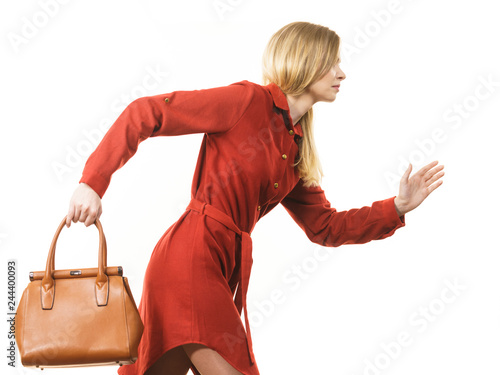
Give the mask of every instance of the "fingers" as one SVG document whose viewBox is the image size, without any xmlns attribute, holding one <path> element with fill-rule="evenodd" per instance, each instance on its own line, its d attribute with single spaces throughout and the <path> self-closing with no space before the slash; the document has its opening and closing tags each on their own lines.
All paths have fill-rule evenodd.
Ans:
<svg viewBox="0 0 500 375">
<path fill-rule="evenodd" d="M 100 217 L 102 213 L 102 207 L 100 204 L 97 209 L 92 209 L 89 207 L 83 207 L 79 205 L 71 203 L 69 211 L 66 217 L 66 225 L 69 229 L 72 220 L 75 223 L 80 222 L 84 223 L 87 227 L 93 224 L 97 220 L 95 219 Z"/>
<path fill-rule="evenodd" d="M 417 173 L 417 174 L 421 175 L 425 175 L 427 172 L 438 164 L 438 161 L 434 161 L 421 168 Z"/>
<path fill-rule="evenodd" d="M 72 205 L 71 204 L 68 213 L 66 217 L 66 227 L 70 228 L 71 222 L 73 218 L 74 213 L 74 209 Z"/>
<path fill-rule="evenodd" d="M 81 222 L 87 227 L 93 224 L 96 220 L 98 209 L 91 206 L 83 206 L 82 204 L 81 208 L 81 212 L 79 220 Z"/>
<path fill-rule="evenodd" d="M 74 192 L 70 201 L 70 205 L 66 219 L 66 224 L 67 228 L 71 225 L 71 221 L 75 223 L 80 222 L 84 223 L 87 227 L 94 224 L 96 220 L 102 213 L 102 206 L 101 199 L 97 193 L 90 187 L 87 184 L 81 183 Z"/>
<path fill-rule="evenodd" d="M 436 167 L 426 172 L 423 177 L 425 181 L 427 181 L 435 177 L 436 174 L 444 169 L 444 166 L 442 165 L 438 166 L 436 166 Z"/>
<path fill-rule="evenodd" d="M 429 186 L 431 185 L 439 179 L 443 177 L 445 173 L 446 172 L 441 172 L 439 173 L 435 173 L 431 178 L 426 181 L 427 186 Z M 439 169 L 443 169 L 445 167 L 443 167 Z"/>
<path fill-rule="evenodd" d="M 401 178 L 400 183 L 400 191 L 403 189 L 405 189 L 409 182 L 409 177 L 411 173 L 412 169 L 412 165 L 411 162 Z"/>
<path fill-rule="evenodd" d="M 81 210 L 79 206 L 78 205 L 74 205 L 74 215 L 72 219 L 73 222 L 76 223 L 80 220 L 81 212 Z"/>
<path fill-rule="evenodd" d="M 69 214 L 67 215 L 66 224 L 68 228 L 72 220 L 74 223 L 81 222 L 87 227 L 93 224 L 96 220 L 102 214 L 102 210 L 101 206 L 97 211 L 90 210 L 87 208 L 80 209 L 77 205 L 74 209 L 76 213 L 70 218 Z"/>
<path fill-rule="evenodd" d="M 432 193 L 435 189 L 442 185 L 443 181 L 444 180 L 439 180 L 439 181 L 432 185 L 427 188 L 427 191 L 428 195 Z"/>
<path fill-rule="evenodd" d="M 85 226 L 87 227 L 93 224 L 96 220 L 97 214 L 90 213 L 86 218 L 84 222 Z"/>
<path fill-rule="evenodd" d="M 412 165 L 410 162 L 409 166 L 403 175 L 402 178 L 407 181 L 408 180 L 412 170 Z"/>
</svg>

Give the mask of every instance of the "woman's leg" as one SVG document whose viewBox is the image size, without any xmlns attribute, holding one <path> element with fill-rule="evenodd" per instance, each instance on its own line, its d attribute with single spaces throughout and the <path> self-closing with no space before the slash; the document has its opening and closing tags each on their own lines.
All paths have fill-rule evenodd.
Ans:
<svg viewBox="0 0 500 375">
<path fill-rule="evenodd" d="M 182 346 L 179 346 L 167 351 L 145 372 L 145 375 L 186 375 L 192 365 L 190 360 L 185 351 L 183 350 Z"/>
<path fill-rule="evenodd" d="M 192 343 L 183 345 L 185 352 L 198 371 L 203 375 L 244 375 L 232 367 L 218 352 L 201 344 Z"/>
</svg>

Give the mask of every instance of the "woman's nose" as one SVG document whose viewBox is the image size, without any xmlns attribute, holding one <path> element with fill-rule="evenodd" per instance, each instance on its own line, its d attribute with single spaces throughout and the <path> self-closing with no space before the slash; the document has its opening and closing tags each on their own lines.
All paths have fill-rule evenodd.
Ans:
<svg viewBox="0 0 500 375">
<path fill-rule="evenodd" d="M 339 68 L 335 69 L 334 69 L 333 73 L 335 78 L 339 80 L 344 80 L 345 78 L 346 77 L 344 72 Z"/>
<path fill-rule="evenodd" d="M 338 67 L 337 77 L 338 79 L 343 80 L 347 77 L 346 76 L 344 72 L 339 68 Z"/>
</svg>

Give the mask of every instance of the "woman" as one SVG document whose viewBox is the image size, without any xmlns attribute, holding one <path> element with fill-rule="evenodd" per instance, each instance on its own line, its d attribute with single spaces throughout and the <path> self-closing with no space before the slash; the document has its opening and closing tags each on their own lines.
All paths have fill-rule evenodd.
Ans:
<svg viewBox="0 0 500 375">
<path fill-rule="evenodd" d="M 243 81 L 228 86 L 196 91 L 180 91 L 137 99 L 124 110 L 87 161 L 78 187 L 72 197 L 67 217 L 67 227 L 73 221 L 90 225 L 102 214 L 101 200 L 115 171 L 123 166 L 136 152 L 140 142 L 149 137 L 204 133 L 191 190 L 192 199 L 184 213 L 163 235 L 153 250 L 146 272 L 139 310 L 145 326 L 136 363 L 120 367 L 118 371 L 121 375 L 140 374 L 186 374 L 190 368 L 196 374 L 210 375 L 259 374 L 253 353 L 246 309 L 246 295 L 252 262 L 250 233 L 257 222 L 280 202 L 312 242 L 325 246 L 338 246 L 348 243 L 362 243 L 388 237 L 405 224 L 404 215 L 416 207 L 442 183 L 443 167 L 434 162 L 424 167 L 410 179 L 411 165 L 402 177 L 398 196 L 375 202 L 370 206 L 339 212 L 332 208 L 319 184 L 322 171 L 314 143 L 312 121 L 312 105 L 318 101 L 333 102 L 345 77 L 339 65 L 339 36 L 326 27 L 303 22 L 296 22 L 283 27 L 270 40 L 264 55 L 264 85 Z"/>
</svg>

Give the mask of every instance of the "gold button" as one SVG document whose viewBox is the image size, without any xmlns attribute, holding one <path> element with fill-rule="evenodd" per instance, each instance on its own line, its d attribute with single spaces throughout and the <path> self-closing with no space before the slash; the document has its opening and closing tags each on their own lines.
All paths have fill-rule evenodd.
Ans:
<svg viewBox="0 0 500 375">
<path fill-rule="evenodd" d="M 169 102 L 169 98 L 165 98 L 165 102 L 168 103 Z"/>
<path fill-rule="evenodd" d="M 259 211 L 261 210 L 261 206 L 259 205 L 257 208 L 258 212 Z"/>
<path fill-rule="evenodd" d="M 287 159 L 287 155 L 285 154 L 283 154 L 282 157 L 283 159 Z"/>
<path fill-rule="evenodd" d="M 276 183 L 278 182 L 274 183 L 274 187 L 277 188 L 278 188 L 278 183 Z"/>
<path fill-rule="evenodd" d="M 289 134 L 292 135 L 294 134 L 294 131 L 293 130 L 289 130 Z"/>
</svg>

